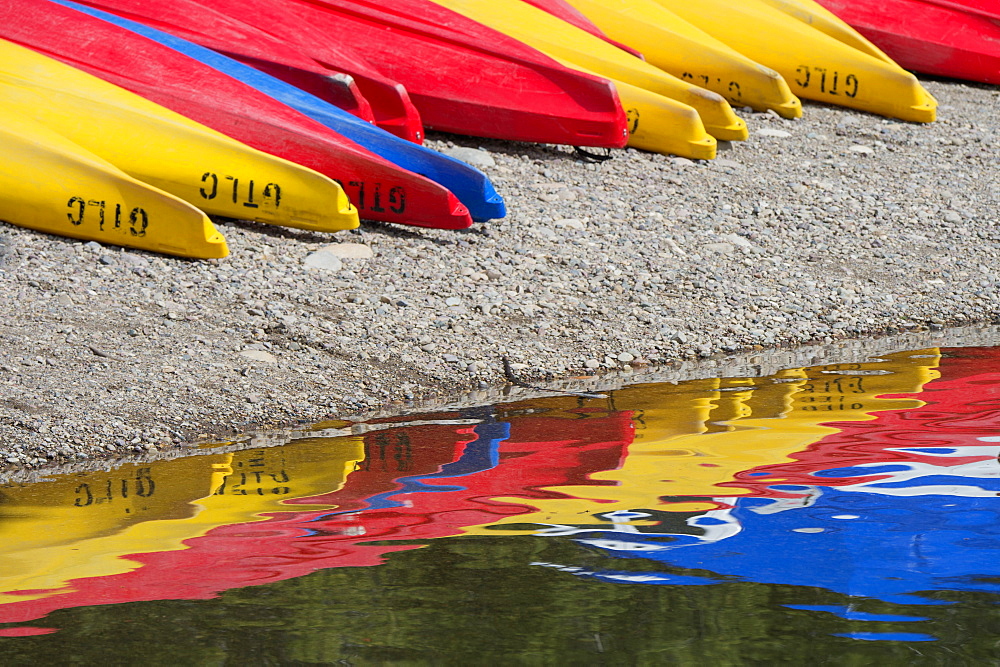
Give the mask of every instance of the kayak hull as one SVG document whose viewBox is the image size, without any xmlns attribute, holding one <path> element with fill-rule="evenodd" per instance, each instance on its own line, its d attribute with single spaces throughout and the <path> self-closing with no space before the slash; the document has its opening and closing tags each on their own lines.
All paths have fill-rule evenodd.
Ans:
<svg viewBox="0 0 1000 667">
<path fill-rule="evenodd" d="M 773 69 L 782 75 L 797 97 L 846 107 L 912 122 L 934 122 L 938 103 L 919 83 L 913 75 L 900 67 L 863 53 L 759 0 L 744 0 L 738 3 L 727 0 L 703 0 L 693 3 L 683 0 L 655 0 L 667 9 L 751 59 Z"/>
<path fill-rule="evenodd" d="M 15 225 L 57 235 L 187 257 L 204 259 L 221 258 L 229 255 L 226 241 L 202 211 L 175 197 L 138 181 L 46 126 L 0 105 L 0 187 L 4 194 L 0 201 L 0 219 Z"/>
<path fill-rule="evenodd" d="M 821 4 L 852 26 L 904 68 L 923 73 L 996 85 L 1000 85 L 1000 6 L 991 11 L 974 3 L 957 0 L 946 2 L 903 0 L 886 0 L 877 2 L 834 0 L 821 0 Z"/>
<path fill-rule="evenodd" d="M 31 117 L 134 177 L 183 199 L 210 214 L 308 230 L 329 232 L 358 227 L 358 214 L 339 184 L 315 171 L 248 146 L 126 90 L 9 41 L 0 41 L 0 97 L 5 107 Z"/>
<path fill-rule="evenodd" d="M 402 86 L 379 73 L 357 53 L 333 41 L 326 35 L 268 0 L 218 0 L 208 5 L 190 0 L 85 0 L 82 4 L 135 21 L 211 49 L 260 70 L 329 102 L 404 139 L 421 144 L 423 137 L 423 126 L 418 112 Z M 361 98 L 367 111 L 363 113 L 357 98 Z"/>
<path fill-rule="evenodd" d="M 304 91 L 210 50 L 158 30 L 108 14 L 100 14 L 99 10 L 84 9 L 107 20 L 176 51 L 252 88 L 283 105 L 293 109 L 404 169 L 418 174 L 438 183 L 452 192 L 468 208 L 470 217 L 477 222 L 503 217 L 506 213 L 504 202 L 483 173 L 464 163 L 423 147 L 401 139 L 356 118 Z M 372 208 L 369 213 L 386 213 Z M 362 204 L 360 196 L 356 203 Z"/>
<path fill-rule="evenodd" d="M 489 4 L 477 0 L 435 0 L 435 3 L 524 42 L 568 66 L 647 90 L 695 109 L 700 117 L 705 131 L 717 139 L 734 141 L 747 139 L 747 127 L 722 97 L 684 81 L 627 54 L 604 41 L 538 8 L 517 0 L 495 0 Z M 419 6 L 429 0 L 404 0 L 405 7 Z M 678 123 L 678 132 L 683 125 Z"/>
<path fill-rule="evenodd" d="M 405 85 L 428 128 L 453 133 L 507 140 L 603 147 L 624 147 L 627 138 L 625 113 L 612 86 L 605 80 L 570 70 L 526 45 L 484 27 L 484 38 L 473 39 L 435 19 L 427 10 L 447 11 L 430 3 L 421 6 L 352 0 L 340 0 L 334 3 L 321 0 L 280 0 L 281 4 L 304 21 L 326 32 L 339 42 L 364 51 L 366 59 L 387 76 Z"/>
<path fill-rule="evenodd" d="M 473 224 L 467 209 L 449 191 L 428 179 L 404 170 L 263 93 L 170 48 L 90 14 L 46 0 L 22 0 L 20 9 L 27 4 L 32 11 L 23 11 L 9 3 L 0 3 L 0 35 L 73 65 L 255 147 L 309 167 L 341 183 L 362 218 L 386 222 L 452 229 L 463 229 Z M 91 40 L 85 51 L 73 39 L 83 28 L 99 38 Z M 128 67 L 123 66 L 121 53 L 128 53 Z M 393 138 L 402 144 L 425 151 L 419 146 Z"/>
<path fill-rule="evenodd" d="M 599 38 L 640 59 L 645 59 L 644 54 L 624 43 L 613 39 L 579 10 L 565 0 L 523 0 L 529 4 L 557 17 L 566 22 Z"/>
<path fill-rule="evenodd" d="M 682 19 L 652 0 L 621 0 L 613 5 L 599 0 L 569 0 L 572 5 L 582 11 L 602 29 L 642 51 L 649 63 L 683 80 L 721 95 L 733 106 L 743 107 L 748 106 L 758 111 L 772 110 L 788 119 L 802 116 L 801 102 L 792 93 L 780 74 L 751 60 Z"/>
</svg>

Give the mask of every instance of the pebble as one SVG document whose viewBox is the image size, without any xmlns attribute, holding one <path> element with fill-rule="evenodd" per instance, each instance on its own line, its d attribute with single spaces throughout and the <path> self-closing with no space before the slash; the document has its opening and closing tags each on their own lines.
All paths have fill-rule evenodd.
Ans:
<svg viewBox="0 0 1000 667">
<path fill-rule="evenodd" d="M 240 355 L 251 360 L 272 364 L 277 362 L 277 358 L 265 351 L 261 350 L 245 350 L 239 353 Z"/>
<path fill-rule="evenodd" d="M 586 229 L 586 224 L 583 220 L 571 218 L 565 218 L 554 221 L 553 224 L 557 227 L 572 229 L 582 231 Z"/>
<path fill-rule="evenodd" d="M 727 255 L 732 254 L 735 250 L 735 246 L 730 243 L 720 242 L 722 243 L 712 243 L 703 245 L 702 249 L 707 252 Z"/>
<path fill-rule="evenodd" d="M 488 151 L 474 148 L 457 146 L 443 149 L 442 152 L 451 157 L 455 158 L 475 167 L 495 167 L 496 163 L 495 159 Z"/>
<path fill-rule="evenodd" d="M 360 243 L 351 243 L 345 242 L 326 245 L 315 252 L 328 254 L 341 259 L 371 259 L 374 255 L 372 248 L 368 245 Z"/>
<path fill-rule="evenodd" d="M 340 272 L 343 268 L 343 264 L 340 258 L 328 250 L 328 246 L 309 255 L 304 259 L 304 263 L 307 267 L 334 272 Z"/>
<path fill-rule="evenodd" d="M 457 231 L 369 223 L 329 236 L 218 220 L 233 254 L 221 260 L 191 261 L 0 226 L 0 461 L 12 467 L 96 459 L 194 440 L 381 409 L 393 403 L 504 383 L 502 356 L 510 359 L 524 382 L 644 364 L 664 364 L 808 343 L 997 318 L 1000 312 L 1000 237 L 994 224 L 1000 205 L 1000 121 L 989 89 L 928 80 L 929 91 L 949 106 L 940 123 L 918 126 L 811 103 L 793 124 L 764 114 L 745 113 L 753 137 L 787 140 L 733 142 L 715 163 L 621 149 L 601 165 L 580 162 L 571 149 L 431 134 L 425 143 L 436 150 L 464 149 L 481 159 L 509 208 L 509 217 Z"/>
</svg>

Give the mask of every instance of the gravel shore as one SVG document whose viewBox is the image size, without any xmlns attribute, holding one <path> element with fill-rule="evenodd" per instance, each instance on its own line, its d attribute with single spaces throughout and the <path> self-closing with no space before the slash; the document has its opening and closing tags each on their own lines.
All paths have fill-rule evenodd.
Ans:
<svg viewBox="0 0 1000 667">
<path fill-rule="evenodd" d="M 507 201 L 510 217 L 459 233 L 365 223 L 359 230 L 326 236 L 239 222 L 220 222 L 233 255 L 223 260 L 189 261 L 54 237 L 0 223 L 0 465 L 23 468 L 164 449 L 193 440 L 389 409 L 415 401 L 504 383 L 502 356 L 524 381 L 581 375 L 628 367 L 656 366 L 762 349 L 993 320 L 1000 312 L 1000 89 L 932 80 L 924 83 L 941 104 L 938 122 L 924 127 L 807 102 L 804 118 L 794 122 L 745 110 L 751 140 L 725 147 L 716 161 L 700 162 L 627 150 L 600 164 L 583 161 L 572 149 L 436 135 L 427 145 L 479 162 Z"/>
</svg>

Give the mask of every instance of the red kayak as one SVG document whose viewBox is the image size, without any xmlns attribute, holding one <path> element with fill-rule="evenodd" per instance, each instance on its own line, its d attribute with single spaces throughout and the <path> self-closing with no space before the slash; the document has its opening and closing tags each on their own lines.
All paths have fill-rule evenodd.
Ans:
<svg viewBox="0 0 1000 667">
<path fill-rule="evenodd" d="M 302 0 L 272 0 L 272 4 L 292 13 L 339 42 L 363 50 L 368 61 L 391 78 L 404 84 L 428 128 L 454 133 L 511 140 L 584 146 L 623 147 L 627 141 L 626 118 L 613 86 L 604 79 L 570 70 L 529 46 L 430 2 L 385 2 L 356 0 L 329 2 Z"/>
<path fill-rule="evenodd" d="M 906 69 L 934 75 L 1000 85 L 1000 4 L 994 0 L 819 0 L 820 4 L 836 14 Z"/>
<path fill-rule="evenodd" d="M 641 53 L 624 44 L 611 39 L 582 13 L 564 0 L 523 0 L 528 4 L 532 5 L 556 17 L 605 41 L 637 57 L 644 59 Z"/>
<path fill-rule="evenodd" d="M 472 223 L 468 210 L 450 191 L 428 179 L 402 169 L 308 117 L 249 86 L 195 60 L 123 28 L 48 0 L 0 0 L 0 36 L 76 67 L 140 95 L 255 148 L 312 168 L 340 182 L 363 219 L 448 229 L 468 228 Z"/>
<path fill-rule="evenodd" d="M 80 0 L 84 4 L 141 23 L 211 49 L 256 68 L 362 117 L 326 91 L 334 82 L 338 91 L 345 79 L 370 106 L 367 119 L 399 137 L 419 143 L 423 141 L 423 128 L 419 114 L 402 85 L 384 76 L 356 52 L 268 0 L 218 0 L 208 4 L 186 0 Z"/>
</svg>

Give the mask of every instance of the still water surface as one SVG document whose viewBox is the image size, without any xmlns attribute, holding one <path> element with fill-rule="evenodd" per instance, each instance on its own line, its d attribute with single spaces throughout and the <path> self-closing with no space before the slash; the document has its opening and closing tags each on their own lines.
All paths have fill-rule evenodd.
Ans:
<svg viewBox="0 0 1000 667">
<path fill-rule="evenodd" d="M 994 662 L 1000 654 L 1000 348 L 934 348 L 893 353 L 867 363 L 790 368 L 771 376 L 635 385 L 591 399 L 563 396 L 371 422 L 363 435 L 336 435 L 329 423 L 281 447 L 197 455 L 0 487 L 0 646 L 6 663 L 286 664 L 371 663 L 444 664 L 743 664 L 823 662 L 860 665 L 887 659 L 923 664 Z"/>
</svg>

